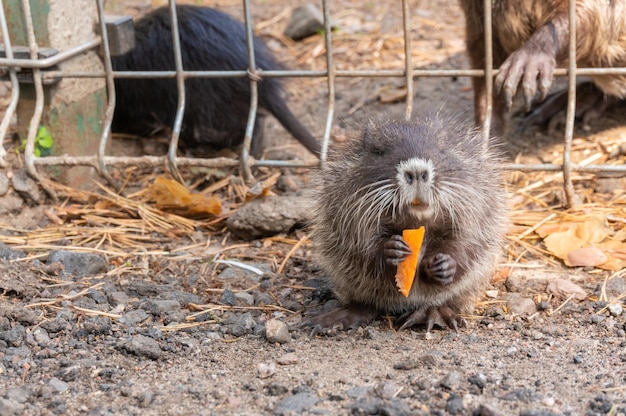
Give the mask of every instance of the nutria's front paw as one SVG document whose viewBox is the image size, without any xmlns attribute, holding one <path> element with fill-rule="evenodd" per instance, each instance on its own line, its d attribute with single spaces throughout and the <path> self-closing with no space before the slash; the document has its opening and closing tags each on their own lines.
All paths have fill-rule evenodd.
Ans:
<svg viewBox="0 0 626 416">
<path fill-rule="evenodd" d="M 388 265 L 396 266 L 404 260 L 408 256 L 411 254 L 411 250 L 407 243 L 406 243 L 401 235 L 392 235 L 383 245 L 383 252 L 385 260 Z"/>
<path fill-rule="evenodd" d="M 439 253 L 426 260 L 425 267 L 426 281 L 442 285 L 446 285 L 452 283 L 456 274 L 457 264 L 456 260 L 449 255 L 444 253 Z"/>
<path fill-rule="evenodd" d="M 453 309 L 446 305 L 438 307 L 432 307 L 425 309 L 419 309 L 401 316 L 398 320 L 400 330 L 406 329 L 419 324 L 426 324 L 427 333 L 430 333 L 435 324 L 436 325 L 443 328 L 447 327 L 457 332 L 459 328 L 465 326 L 465 322 Z"/>
</svg>

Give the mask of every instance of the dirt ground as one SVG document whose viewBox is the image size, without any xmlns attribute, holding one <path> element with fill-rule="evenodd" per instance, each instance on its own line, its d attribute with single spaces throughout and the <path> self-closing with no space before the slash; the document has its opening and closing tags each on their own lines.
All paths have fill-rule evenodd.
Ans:
<svg viewBox="0 0 626 416">
<path fill-rule="evenodd" d="M 315 261 L 315 248 L 306 240 L 307 230 L 298 228 L 274 236 L 247 241 L 234 236 L 224 221 L 242 206 L 243 185 L 227 170 L 190 169 L 182 173 L 196 191 L 224 182 L 218 189 L 226 214 L 216 218 L 185 220 L 152 216 L 142 193 L 160 171 L 121 171 L 131 179 L 122 199 L 100 190 L 90 194 L 58 187 L 61 203 L 32 204 L 10 190 L 3 196 L 0 227 L 0 415 L 84 414 L 89 415 L 147 414 L 318 415 L 626 415 L 626 325 L 623 304 L 626 293 L 624 265 L 611 268 L 568 267 L 545 246 L 538 223 L 581 222 L 600 216 L 614 236 L 626 234 L 625 180 L 597 175 L 576 175 L 575 184 L 582 206 L 568 210 L 559 209 L 563 198 L 558 174 L 511 172 L 508 178 L 512 211 L 511 231 L 493 282 L 460 332 L 438 329 L 427 337 L 422 327 L 397 333 L 391 316 L 359 330 L 333 331 L 313 336 L 299 325 L 308 314 L 336 304 Z M 381 4 L 344 0 L 332 3 L 338 69 L 401 68 L 401 2 Z M 411 2 L 415 67 L 464 69 L 463 16 L 455 2 Z M 382 97 L 403 91 L 403 78 L 338 78 L 333 138 L 340 140 L 370 117 L 402 117 L 403 102 L 386 103 Z M 292 6 L 305 2 L 254 1 L 252 12 L 258 31 L 278 58 L 290 68 L 325 68 L 319 35 L 296 43 L 280 37 Z M 622 104 L 587 125 L 578 125 L 575 142 L 576 159 L 611 154 L 626 143 L 625 108 Z M 520 118 L 515 116 L 504 146 L 512 161 L 560 163 L 561 135 L 539 127 L 519 132 Z M 473 114 L 470 81 L 466 78 L 426 78 L 416 81 L 415 107 L 445 105 L 470 118 Z M 327 103 L 325 79 L 295 79 L 286 82 L 287 98 L 295 112 L 317 137 L 322 136 Z M 266 157 L 295 155 L 306 157 L 275 120 L 267 120 L 266 135 L 274 141 Z M 306 195 L 311 170 L 285 170 L 273 191 L 287 197 Z M 159 3 L 143 0 L 121 1 L 106 4 L 111 11 L 138 14 Z M 240 17 L 240 1 L 220 0 L 210 5 Z M 11 158 L 12 164 L 0 173 L 8 181 L 19 172 L 19 161 Z M 270 177 L 279 170 L 261 169 L 256 173 L 261 180 Z M 618 154 L 611 163 L 624 163 Z"/>
</svg>

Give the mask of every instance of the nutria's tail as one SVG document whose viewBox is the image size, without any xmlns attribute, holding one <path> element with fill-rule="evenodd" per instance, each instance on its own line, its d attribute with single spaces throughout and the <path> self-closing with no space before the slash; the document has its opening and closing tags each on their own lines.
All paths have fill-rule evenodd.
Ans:
<svg viewBox="0 0 626 416">
<path fill-rule="evenodd" d="M 267 109 L 281 124 L 284 128 L 308 150 L 319 158 L 321 150 L 321 145 L 313 136 L 307 128 L 303 125 L 300 122 L 291 111 L 282 97 L 273 97 L 275 98 L 263 103 L 263 107 Z"/>
</svg>

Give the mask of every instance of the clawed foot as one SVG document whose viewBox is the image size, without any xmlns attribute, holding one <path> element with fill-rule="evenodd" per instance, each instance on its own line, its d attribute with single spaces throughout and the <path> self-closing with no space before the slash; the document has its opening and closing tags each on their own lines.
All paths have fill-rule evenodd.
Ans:
<svg viewBox="0 0 626 416">
<path fill-rule="evenodd" d="M 432 307 L 425 309 L 421 309 L 405 314 L 398 318 L 399 330 L 403 330 L 419 324 L 426 324 L 426 332 L 430 333 L 435 324 L 436 325 L 442 328 L 448 327 L 458 333 L 458 329 L 465 326 L 465 321 L 447 305 L 444 305 L 439 307 Z"/>
<path fill-rule="evenodd" d="M 442 285 L 446 285 L 452 283 L 456 274 L 457 264 L 456 260 L 449 255 L 444 253 L 439 253 L 426 260 L 425 271 L 427 281 Z"/>
<path fill-rule="evenodd" d="M 393 235 L 383 244 L 383 252 L 385 260 L 388 265 L 396 266 L 404 260 L 408 256 L 411 254 L 411 250 L 407 243 L 406 243 L 401 235 Z"/>
<path fill-rule="evenodd" d="M 326 329 L 336 328 L 340 330 L 356 329 L 358 327 L 367 325 L 377 317 L 378 313 L 375 309 L 351 305 L 337 308 L 333 310 L 310 318 L 304 322 L 303 326 L 312 327 L 311 337 L 321 333 Z"/>
<path fill-rule="evenodd" d="M 500 67 L 494 83 L 496 93 L 501 94 L 507 110 L 511 110 L 513 99 L 520 84 L 521 86 L 527 111 L 530 110 L 532 101 L 539 90 L 539 102 L 544 100 L 553 81 L 553 75 L 556 64 L 553 54 L 543 52 L 539 49 L 534 49 L 531 47 L 522 47 L 511 54 Z"/>
</svg>

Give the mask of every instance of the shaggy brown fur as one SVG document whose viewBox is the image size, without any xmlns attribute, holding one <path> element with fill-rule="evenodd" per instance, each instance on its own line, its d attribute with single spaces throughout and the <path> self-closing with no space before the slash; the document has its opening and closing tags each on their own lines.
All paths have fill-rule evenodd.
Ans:
<svg viewBox="0 0 626 416">
<path fill-rule="evenodd" d="M 494 99 L 494 133 L 501 132 L 504 109 L 509 108 L 519 85 L 523 90 L 527 108 L 538 89 L 540 101 L 544 99 L 552 83 L 554 68 L 566 66 L 569 31 L 568 0 L 493 0 L 493 47 L 494 67 L 501 69 L 495 80 L 496 91 L 501 91 Z M 626 66 L 626 0 L 576 0 L 577 48 L 577 66 L 582 67 L 617 67 Z M 473 68 L 484 69 L 484 35 L 483 0 L 460 0 L 466 19 L 466 36 L 467 48 Z M 626 76 L 622 75 L 592 76 L 593 83 L 604 93 L 619 98 L 626 98 Z M 476 118 L 478 123 L 483 123 L 485 115 L 485 91 L 483 78 L 473 78 Z"/>
</svg>

